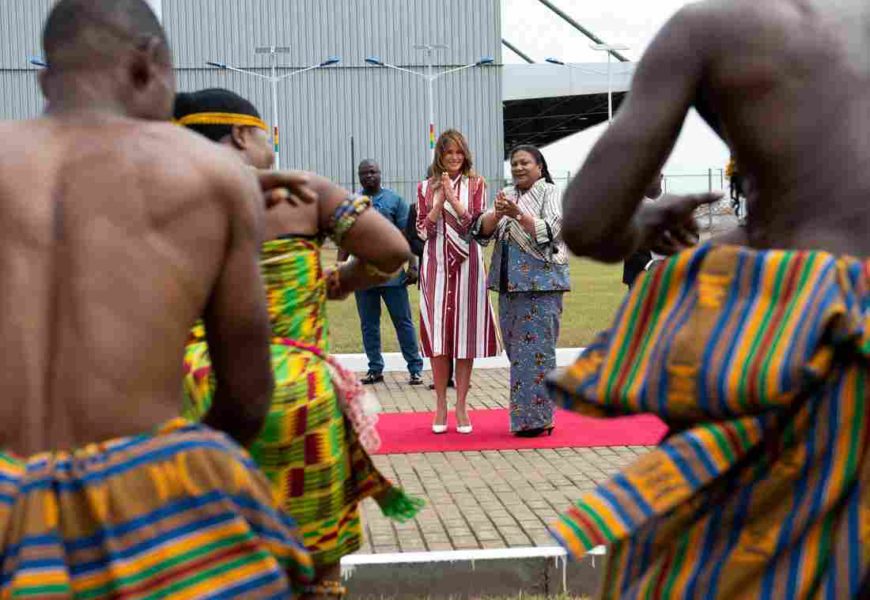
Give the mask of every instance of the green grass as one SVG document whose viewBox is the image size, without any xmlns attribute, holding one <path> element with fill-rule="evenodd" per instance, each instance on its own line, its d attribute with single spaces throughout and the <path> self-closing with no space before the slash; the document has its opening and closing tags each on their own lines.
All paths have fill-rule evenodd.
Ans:
<svg viewBox="0 0 870 600">
<path fill-rule="evenodd" d="M 626 292 L 626 287 L 621 283 L 622 265 L 605 265 L 573 257 L 570 264 L 572 291 L 565 296 L 564 308 L 559 347 L 576 347 L 588 344 L 600 330 L 609 327 L 618 306 Z M 362 351 L 359 320 L 354 299 L 352 295 L 346 301 L 329 303 L 328 311 L 331 343 L 331 350 L 336 353 L 357 353 Z M 386 307 L 382 305 L 381 329 L 383 351 L 388 352 L 398 351 L 398 344 Z M 419 295 L 416 287 L 409 288 L 412 309 L 416 320 L 419 313 Z M 491 293 L 493 308 L 497 311 L 497 294 Z"/>
</svg>

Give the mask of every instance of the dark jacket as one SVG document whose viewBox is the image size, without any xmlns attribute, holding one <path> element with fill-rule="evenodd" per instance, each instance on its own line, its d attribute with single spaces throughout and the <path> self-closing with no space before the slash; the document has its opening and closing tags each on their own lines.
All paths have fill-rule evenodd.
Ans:
<svg viewBox="0 0 870 600">
<path fill-rule="evenodd" d="M 647 264 L 652 260 L 652 254 L 648 251 L 638 251 L 631 255 L 624 263 L 623 276 L 622 282 L 631 288 L 639 275 L 644 271 Z"/>
<path fill-rule="evenodd" d="M 416 230 L 417 212 L 416 204 L 412 203 L 410 207 L 407 222 L 403 233 L 410 246 L 411 250 L 417 257 L 422 258 L 424 246 L 424 242 L 419 237 Z"/>
</svg>

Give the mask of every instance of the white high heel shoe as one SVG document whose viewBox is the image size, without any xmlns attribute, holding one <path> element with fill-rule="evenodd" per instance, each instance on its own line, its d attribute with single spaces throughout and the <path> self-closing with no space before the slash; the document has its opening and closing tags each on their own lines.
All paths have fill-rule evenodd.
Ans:
<svg viewBox="0 0 870 600">
<path fill-rule="evenodd" d="M 457 425 L 456 431 L 461 434 L 471 434 L 473 431 L 473 427 L 470 423 L 469 425 L 461 426 Z"/>
<path fill-rule="evenodd" d="M 438 424 L 433 424 L 432 426 L 432 430 L 433 434 L 442 434 L 446 433 L 448 428 L 447 424 L 440 425 Z"/>
</svg>

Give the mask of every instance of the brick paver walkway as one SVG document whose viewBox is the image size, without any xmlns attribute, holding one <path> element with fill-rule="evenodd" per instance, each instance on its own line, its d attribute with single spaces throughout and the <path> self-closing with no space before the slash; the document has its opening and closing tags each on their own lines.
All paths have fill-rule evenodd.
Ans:
<svg viewBox="0 0 870 600">
<path fill-rule="evenodd" d="M 375 462 L 385 475 L 398 482 L 410 493 L 424 498 L 428 505 L 413 522 L 398 524 L 383 517 L 374 501 L 368 500 L 362 506 L 367 539 L 362 551 L 372 553 L 501 548 L 556 544 L 546 531 L 546 526 L 582 492 L 590 489 L 646 451 L 646 447 L 610 447 L 435 453 L 375 456 Z M 387 382 L 373 386 L 385 412 L 428 411 L 434 408 L 433 392 L 424 386 L 408 387 L 405 374 L 387 374 Z M 469 405 L 471 409 L 498 408 L 507 406 L 508 371 L 504 370 L 479 370 L 474 373 Z"/>
</svg>

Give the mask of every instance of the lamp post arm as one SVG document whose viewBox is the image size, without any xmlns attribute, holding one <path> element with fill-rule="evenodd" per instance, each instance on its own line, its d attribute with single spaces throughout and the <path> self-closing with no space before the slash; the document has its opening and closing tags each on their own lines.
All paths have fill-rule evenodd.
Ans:
<svg viewBox="0 0 870 600">
<path fill-rule="evenodd" d="M 458 72 L 477 66 L 477 63 L 473 63 L 465 66 L 455 68 L 440 72 L 432 76 L 432 80 L 436 80 L 446 75 Z"/>
<path fill-rule="evenodd" d="M 221 65 L 219 68 L 226 70 L 240 73 L 246 75 L 257 77 L 268 81 L 272 81 L 272 77 L 261 74 L 250 70 L 237 68 L 232 66 L 226 65 Z"/>
<path fill-rule="evenodd" d="M 276 81 L 280 81 L 303 73 L 320 68 L 320 63 L 303 68 L 281 76 L 276 78 Z"/>
<path fill-rule="evenodd" d="M 423 79 L 428 80 L 427 76 L 418 72 L 400 67 L 391 64 L 385 63 L 381 63 L 381 66 L 403 72 L 410 74 Z"/>
</svg>

